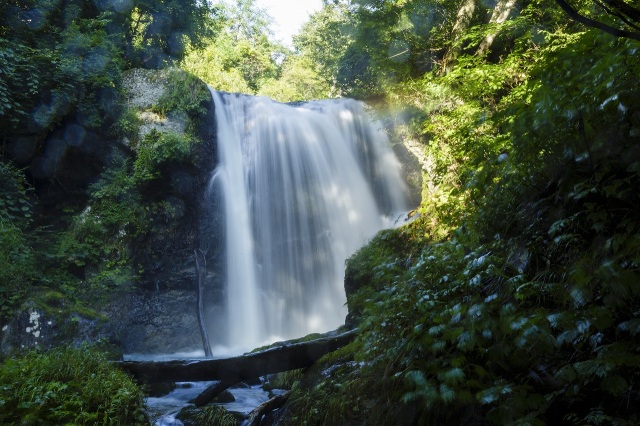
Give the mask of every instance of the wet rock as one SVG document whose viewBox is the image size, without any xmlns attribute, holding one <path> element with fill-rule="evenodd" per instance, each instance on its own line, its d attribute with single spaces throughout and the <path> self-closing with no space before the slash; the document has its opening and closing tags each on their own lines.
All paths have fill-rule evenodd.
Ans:
<svg viewBox="0 0 640 426">
<path fill-rule="evenodd" d="M 164 382 L 149 384 L 144 386 L 144 391 L 147 396 L 154 397 L 160 397 L 168 394 L 172 391 L 177 387 L 175 382 L 168 381 Z"/>
<path fill-rule="evenodd" d="M 196 323 L 196 291 L 184 289 L 162 291 L 147 291 L 123 297 L 108 308 L 109 322 L 114 334 L 118 336 L 121 342 L 124 353 L 153 354 L 161 354 L 202 350 L 202 344 Z"/>
<path fill-rule="evenodd" d="M 218 395 L 213 401 L 215 403 L 228 403 L 235 402 L 235 398 L 231 392 L 227 390 L 225 390 L 225 391 Z"/>
<path fill-rule="evenodd" d="M 62 345 L 71 345 L 78 346 L 86 342 L 99 343 L 108 357 L 112 359 L 122 359 L 119 349 L 119 343 L 111 333 L 106 329 L 104 320 L 98 317 L 90 318 L 62 308 L 57 310 L 47 310 L 40 308 L 34 301 L 28 301 L 14 315 L 10 321 L 5 324 L 0 325 L 0 354 L 8 354 L 27 349 L 48 349 Z"/>
</svg>

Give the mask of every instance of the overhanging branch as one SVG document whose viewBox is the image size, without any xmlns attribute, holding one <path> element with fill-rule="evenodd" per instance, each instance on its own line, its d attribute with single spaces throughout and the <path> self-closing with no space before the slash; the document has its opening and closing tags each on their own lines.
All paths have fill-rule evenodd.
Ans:
<svg viewBox="0 0 640 426">
<path fill-rule="evenodd" d="M 606 3 L 611 7 L 620 13 L 626 15 L 628 18 L 637 22 L 640 22 L 640 10 L 636 8 L 629 5 L 621 0 L 602 0 Z"/>
<path fill-rule="evenodd" d="M 635 20 L 640 22 L 639 18 L 633 18 L 621 11 L 617 5 L 611 0 L 593 0 L 595 4 L 596 4 L 600 7 L 607 13 L 618 18 L 627 25 L 637 31 L 640 31 L 640 27 L 631 20 Z"/>
<path fill-rule="evenodd" d="M 640 33 L 622 30 L 584 16 L 579 14 L 578 11 L 565 0 L 554 0 L 563 10 L 568 15 L 573 19 L 583 24 L 606 32 L 616 37 L 624 37 L 640 41 Z"/>
</svg>

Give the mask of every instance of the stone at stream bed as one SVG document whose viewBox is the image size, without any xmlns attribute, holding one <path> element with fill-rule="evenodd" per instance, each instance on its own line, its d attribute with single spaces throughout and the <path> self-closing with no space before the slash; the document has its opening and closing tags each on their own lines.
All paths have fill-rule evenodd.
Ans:
<svg viewBox="0 0 640 426">
<path fill-rule="evenodd" d="M 235 397 L 233 395 L 230 391 L 226 390 L 220 394 L 215 398 L 214 397 L 213 403 L 228 403 L 233 402 L 235 401 Z"/>
<path fill-rule="evenodd" d="M 176 383 L 171 381 L 167 381 L 163 382 L 156 383 L 144 385 L 144 391 L 147 396 L 152 397 L 160 397 L 166 395 L 175 389 L 176 389 Z"/>
<path fill-rule="evenodd" d="M 194 404 L 197 407 L 201 407 L 215 401 L 217 397 L 227 392 L 229 387 L 233 384 L 233 381 L 227 381 L 223 380 L 221 381 L 215 381 L 210 385 L 194 399 L 189 402 Z"/>
</svg>

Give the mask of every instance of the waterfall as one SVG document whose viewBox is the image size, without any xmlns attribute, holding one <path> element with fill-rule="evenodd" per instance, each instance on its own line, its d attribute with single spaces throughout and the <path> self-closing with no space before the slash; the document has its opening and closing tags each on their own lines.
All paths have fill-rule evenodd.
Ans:
<svg viewBox="0 0 640 426">
<path fill-rule="evenodd" d="M 213 92 L 218 132 L 218 164 L 210 181 L 210 192 L 222 205 L 224 221 L 224 271 L 223 299 L 209 320 L 208 328 L 214 345 L 229 347 L 252 348 L 270 341 L 300 337 L 310 333 L 328 331 L 343 324 L 347 311 L 343 284 L 345 260 L 379 230 L 392 225 L 393 219 L 406 210 L 404 192 L 398 164 L 379 125 L 369 119 L 362 104 L 352 100 L 316 101 L 297 105 L 281 104 L 265 98 Z"/>
</svg>

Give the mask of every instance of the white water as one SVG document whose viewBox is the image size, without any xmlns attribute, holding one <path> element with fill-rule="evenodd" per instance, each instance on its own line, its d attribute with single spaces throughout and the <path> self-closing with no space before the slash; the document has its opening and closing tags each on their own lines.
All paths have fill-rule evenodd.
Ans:
<svg viewBox="0 0 640 426">
<path fill-rule="evenodd" d="M 183 422 L 175 418 L 183 408 L 193 405 L 189 402 L 194 399 L 214 382 L 188 382 L 186 383 L 177 383 L 177 387 L 167 395 L 160 397 L 150 397 L 146 398 L 147 411 L 151 421 L 154 426 L 182 426 Z M 247 417 L 253 409 L 269 399 L 268 392 L 264 391 L 260 385 L 250 387 L 229 389 L 235 400 L 234 402 L 218 404 L 223 407 L 228 411 L 234 413 L 239 413 Z"/>
<path fill-rule="evenodd" d="M 388 140 L 377 124 L 369 120 L 361 103 L 350 100 L 313 102 L 297 106 L 282 104 L 263 98 L 213 92 L 218 130 L 218 166 L 211 177 L 210 190 L 224 204 L 226 270 L 224 303 L 209 320 L 208 327 L 214 347 L 249 349 L 280 339 L 288 339 L 333 329 L 343 324 L 347 311 L 343 284 L 345 260 L 379 230 L 392 225 L 392 220 L 405 210 L 404 191 L 397 161 L 388 146 Z"/>
</svg>

